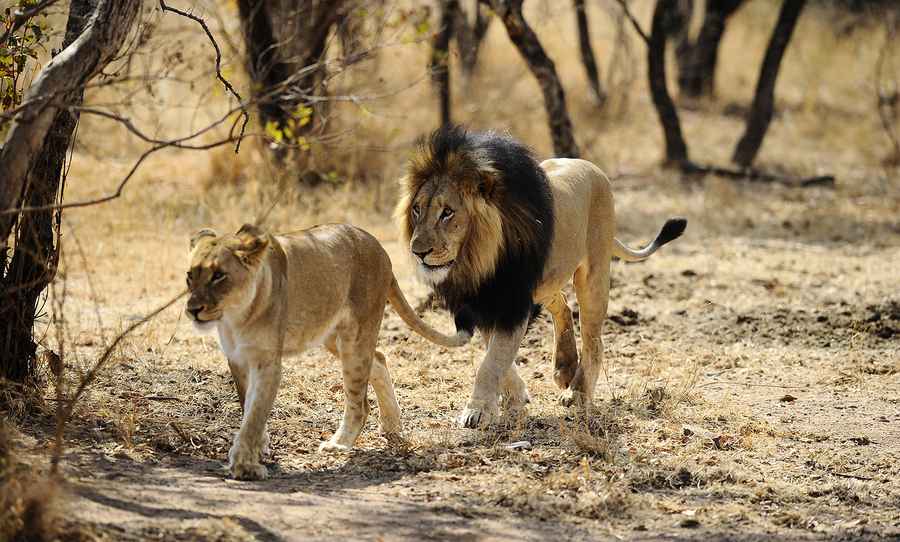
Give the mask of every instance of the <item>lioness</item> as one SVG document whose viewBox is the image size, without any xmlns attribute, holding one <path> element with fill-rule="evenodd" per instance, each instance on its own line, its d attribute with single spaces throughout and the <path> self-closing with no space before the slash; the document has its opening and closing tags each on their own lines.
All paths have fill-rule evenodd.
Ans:
<svg viewBox="0 0 900 542">
<path fill-rule="evenodd" d="M 551 313 L 555 330 L 554 379 L 563 392 L 563 404 L 590 404 L 603 354 L 601 331 L 608 310 L 610 263 L 614 256 L 626 261 L 641 261 L 684 232 L 686 219 L 669 219 L 653 242 L 643 250 L 631 250 L 615 238 L 616 222 L 610 182 L 598 166 L 580 159 L 550 159 L 538 164 L 530 150 L 512 138 L 492 133 L 474 133 L 457 126 L 444 126 L 423 143 L 410 164 L 396 212 L 402 234 L 421 275 L 457 316 L 458 329 L 471 320 L 487 339 L 487 355 L 477 370 L 472 397 L 458 419 L 465 428 L 487 423 L 499 413 L 499 398 L 502 393 L 505 410 L 520 410 L 530 399 L 513 362 L 534 304 L 544 305 Z M 572 313 L 561 289 L 573 279 L 580 310 L 582 345 L 580 365 L 574 337 Z"/>
<path fill-rule="evenodd" d="M 450 347 L 464 345 L 471 337 L 471 331 L 460 331 L 454 336 L 443 335 L 428 326 L 411 310 L 398 285 L 387 253 L 373 236 L 353 226 L 325 225 L 286 235 L 270 235 L 252 225 L 243 225 L 236 234 L 220 236 L 207 228 L 192 235 L 187 285 L 191 293 L 185 311 L 199 330 L 216 331 L 233 376 L 243 413 L 241 425 L 229 453 L 229 469 L 237 479 L 265 479 L 268 470 L 259 462 L 268 442 L 265 427 L 280 383 L 282 355 L 298 354 L 311 347 L 322 344 L 342 361 L 345 406 L 344 415 L 336 434 L 319 449 L 350 449 L 356 440 L 368 415 L 367 384 L 371 382 L 377 398 L 381 431 L 388 433 L 399 431 L 399 408 L 384 356 L 374 349 L 387 300 L 415 332 L 438 344 Z"/>
</svg>

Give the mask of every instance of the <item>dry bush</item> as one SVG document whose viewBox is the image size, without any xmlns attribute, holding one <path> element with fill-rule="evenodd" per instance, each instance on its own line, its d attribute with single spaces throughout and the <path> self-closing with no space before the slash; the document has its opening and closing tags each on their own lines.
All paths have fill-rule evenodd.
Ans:
<svg viewBox="0 0 900 542">
<path fill-rule="evenodd" d="M 60 507 L 61 500 L 59 484 L 55 481 L 32 473 L 27 465 L 18 464 L 14 452 L 11 431 L 5 421 L 0 421 L 0 540 L 7 540 L 11 542 L 43 542 L 57 539 L 62 519 Z"/>
</svg>

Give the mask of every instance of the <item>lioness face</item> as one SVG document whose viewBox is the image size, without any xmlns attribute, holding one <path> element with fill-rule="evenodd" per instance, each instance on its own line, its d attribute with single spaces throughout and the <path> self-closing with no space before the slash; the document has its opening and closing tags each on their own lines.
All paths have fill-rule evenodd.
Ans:
<svg viewBox="0 0 900 542">
<path fill-rule="evenodd" d="M 410 249 L 416 263 L 418 272 L 425 281 L 433 285 L 442 283 L 449 274 L 460 253 L 470 226 L 470 215 L 458 190 L 450 183 L 440 183 L 436 181 L 431 181 L 424 184 L 413 198 L 409 210 L 410 215 L 409 219 L 413 229 L 410 241 Z"/>
<path fill-rule="evenodd" d="M 245 225 L 236 235 L 218 236 L 213 230 L 201 230 L 191 238 L 190 265 L 186 280 L 190 295 L 185 311 L 198 330 L 208 331 L 231 309 L 245 305 L 254 292 L 254 277 L 260 263 L 262 254 L 268 243 L 263 233 L 252 226 L 253 232 Z"/>
</svg>

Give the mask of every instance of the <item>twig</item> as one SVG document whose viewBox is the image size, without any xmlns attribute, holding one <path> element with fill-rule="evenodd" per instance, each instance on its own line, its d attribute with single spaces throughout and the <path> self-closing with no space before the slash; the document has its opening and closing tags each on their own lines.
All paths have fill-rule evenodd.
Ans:
<svg viewBox="0 0 900 542">
<path fill-rule="evenodd" d="M 835 476 L 844 478 L 853 479 L 864 481 L 871 481 L 875 480 L 874 478 L 856 475 L 850 474 L 840 473 L 828 470 L 828 473 Z"/>
<path fill-rule="evenodd" d="M 159 0 L 160 7 L 164 11 L 168 11 L 192 20 L 200 24 L 209 39 L 215 50 L 216 56 L 216 77 L 222 82 L 226 89 L 236 97 L 239 104 L 243 104 L 243 100 L 240 95 L 227 79 L 225 79 L 221 72 L 221 51 L 218 44 L 204 20 L 196 15 L 174 8 L 168 6 L 164 0 Z M 242 105 L 243 124 L 242 124 L 239 136 L 236 141 L 235 150 L 237 154 L 247 125 L 249 121 L 249 114 L 246 108 Z M 230 135 L 233 135 L 233 125 Z"/>
<path fill-rule="evenodd" d="M 626 0 L 617 0 L 617 2 L 622 8 L 625 15 L 629 19 L 633 26 L 635 30 L 641 37 L 645 43 L 649 45 L 650 40 L 648 36 L 642 28 L 637 20 L 631 12 L 627 4 Z"/>
<path fill-rule="evenodd" d="M 809 386 L 799 386 L 783 385 L 759 383 L 748 383 L 726 380 L 720 380 L 705 383 L 697 386 L 699 388 L 717 385 L 738 385 L 750 387 L 759 387 L 785 389 L 807 389 Z"/>
<path fill-rule="evenodd" d="M 176 433 L 184 442 L 186 444 L 191 447 L 194 447 L 194 444 L 184 431 L 174 421 L 170 421 L 169 426 L 173 428 Z"/>
</svg>

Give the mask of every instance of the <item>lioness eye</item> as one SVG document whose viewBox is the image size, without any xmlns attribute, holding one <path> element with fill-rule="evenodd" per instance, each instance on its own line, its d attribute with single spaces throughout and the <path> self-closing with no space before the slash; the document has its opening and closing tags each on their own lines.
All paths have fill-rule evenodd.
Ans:
<svg viewBox="0 0 900 542">
<path fill-rule="evenodd" d="M 190 288 L 191 282 L 190 272 L 189 271 L 186 275 L 186 284 L 188 288 Z"/>
<path fill-rule="evenodd" d="M 454 211 L 448 207 L 445 207 L 442 211 L 440 218 L 442 220 L 449 220 L 454 215 Z"/>
<path fill-rule="evenodd" d="M 212 282 L 215 283 L 220 281 L 224 279 L 226 276 L 223 272 L 219 271 L 215 271 L 212 276 Z"/>
<path fill-rule="evenodd" d="M 420 214 L 420 210 L 418 205 L 414 205 L 413 204 L 412 209 L 413 218 L 418 219 L 418 218 Z"/>
</svg>

